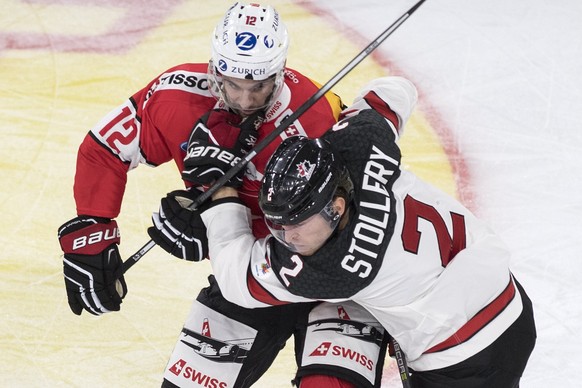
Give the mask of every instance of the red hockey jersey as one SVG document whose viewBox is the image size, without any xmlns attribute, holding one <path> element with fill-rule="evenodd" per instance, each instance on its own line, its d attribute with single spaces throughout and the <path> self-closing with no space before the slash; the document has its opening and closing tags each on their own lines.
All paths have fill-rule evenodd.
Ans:
<svg viewBox="0 0 582 388">
<path fill-rule="evenodd" d="M 82 142 L 78 152 L 74 189 L 74 195 L 78 214 L 114 218 L 119 214 L 129 171 L 141 164 L 156 166 L 174 160 L 178 168 L 178 173 L 182 172 L 185 147 L 191 131 L 198 119 L 210 109 L 222 107 L 208 91 L 207 63 L 184 64 L 168 69 L 99 121 Z M 267 233 L 257 203 L 257 195 L 264 168 L 268 159 L 281 140 L 289 136 L 301 134 L 313 137 L 319 136 L 336 121 L 342 108 L 341 100 L 335 94 L 327 93 L 282 133 L 279 139 L 268 146 L 249 163 L 240 196 L 253 211 L 257 235 L 262 236 Z M 266 119 L 259 131 L 259 141 L 270 132 L 318 90 L 319 85 L 295 70 L 287 69 L 285 73 L 285 85 L 280 95 L 266 114 Z"/>
</svg>

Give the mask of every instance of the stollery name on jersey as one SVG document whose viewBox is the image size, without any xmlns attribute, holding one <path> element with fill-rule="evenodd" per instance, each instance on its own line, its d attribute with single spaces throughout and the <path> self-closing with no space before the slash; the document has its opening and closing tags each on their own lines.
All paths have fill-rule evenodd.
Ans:
<svg viewBox="0 0 582 388">
<path fill-rule="evenodd" d="M 381 151 L 376 146 L 372 146 L 372 152 L 366 165 L 362 182 L 362 193 L 359 201 L 360 212 L 358 216 L 358 223 L 354 226 L 352 241 L 349 248 L 349 254 L 344 257 L 341 264 L 343 268 L 352 273 L 358 273 L 359 277 L 364 278 L 368 277 L 372 271 L 373 264 L 370 262 L 377 259 L 379 254 L 377 247 L 380 246 L 385 237 L 385 231 L 387 227 L 391 209 L 391 196 L 386 187 L 389 179 L 398 167 L 398 162 Z"/>
</svg>

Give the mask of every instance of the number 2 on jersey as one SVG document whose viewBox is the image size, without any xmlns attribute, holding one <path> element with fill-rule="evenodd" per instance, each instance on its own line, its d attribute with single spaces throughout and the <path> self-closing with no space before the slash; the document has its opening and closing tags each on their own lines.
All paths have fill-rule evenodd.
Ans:
<svg viewBox="0 0 582 388">
<path fill-rule="evenodd" d="M 439 212 L 432 206 L 419 201 L 407 195 L 404 201 L 404 218 L 402 234 L 402 241 L 405 250 L 414 254 L 418 254 L 419 247 L 422 234 L 418 229 L 419 222 L 419 218 L 426 220 L 432 225 L 435 231 L 439 248 L 441 264 L 445 268 L 459 251 L 466 247 L 466 237 L 465 220 L 463 215 L 451 212 L 450 213 L 452 224 L 452 237 L 449 233 L 445 221 Z"/>
<path fill-rule="evenodd" d="M 292 269 L 284 267 L 282 268 L 281 269 L 279 273 L 284 282 L 287 287 L 289 287 L 290 283 L 288 277 L 296 277 L 302 269 L 303 267 L 303 263 L 300 258 L 296 255 L 294 255 L 290 258 L 295 264 L 296 265 Z"/>
</svg>

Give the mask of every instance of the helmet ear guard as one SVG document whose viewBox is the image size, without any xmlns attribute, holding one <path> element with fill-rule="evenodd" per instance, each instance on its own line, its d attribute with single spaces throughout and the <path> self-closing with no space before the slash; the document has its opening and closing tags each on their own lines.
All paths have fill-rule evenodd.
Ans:
<svg viewBox="0 0 582 388">
<path fill-rule="evenodd" d="M 221 21 L 215 28 L 212 38 L 212 53 L 208 71 L 209 75 L 210 91 L 216 98 L 224 100 L 228 106 L 228 101 L 224 93 L 222 80 L 223 76 L 241 79 L 264 81 L 272 77 L 276 80 L 273 91 L 265 106 L 269 106 L 278 96 L 284 83 L 284 71 L 289 43 L 287 29 L 281 20 L 277 11 L 272 6 L 263 6 L 254 3 L 248 4 L 237 1 L 226 13 Z"/>
</svg>

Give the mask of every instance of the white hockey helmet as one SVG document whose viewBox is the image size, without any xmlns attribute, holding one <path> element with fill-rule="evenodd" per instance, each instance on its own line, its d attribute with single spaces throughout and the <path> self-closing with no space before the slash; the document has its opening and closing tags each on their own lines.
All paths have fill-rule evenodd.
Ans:
<svg viewBox="0 0 582 388">
<path fill-rule="evenodd" d="M 287 29 L 281 20 L 278 12 L 271 6 L 263 6 L 255 3 L 247 4 L 240 2 L 235 2 L 229 9 L 214 30 L 212 38 L 212 55 L 209 65 L 209 75 L 210 91 L 216 98 L 221 99 L 228 105 L 228 100 L 224 93 L 222 82 L 222 76 L 261 81 L 273 77 L 275 81 L 274 91 L 265 103 L 265 107 L 269 106 L 279 95 L 284 81 L 284 70 L 289 43 Z"/>
</svg>

